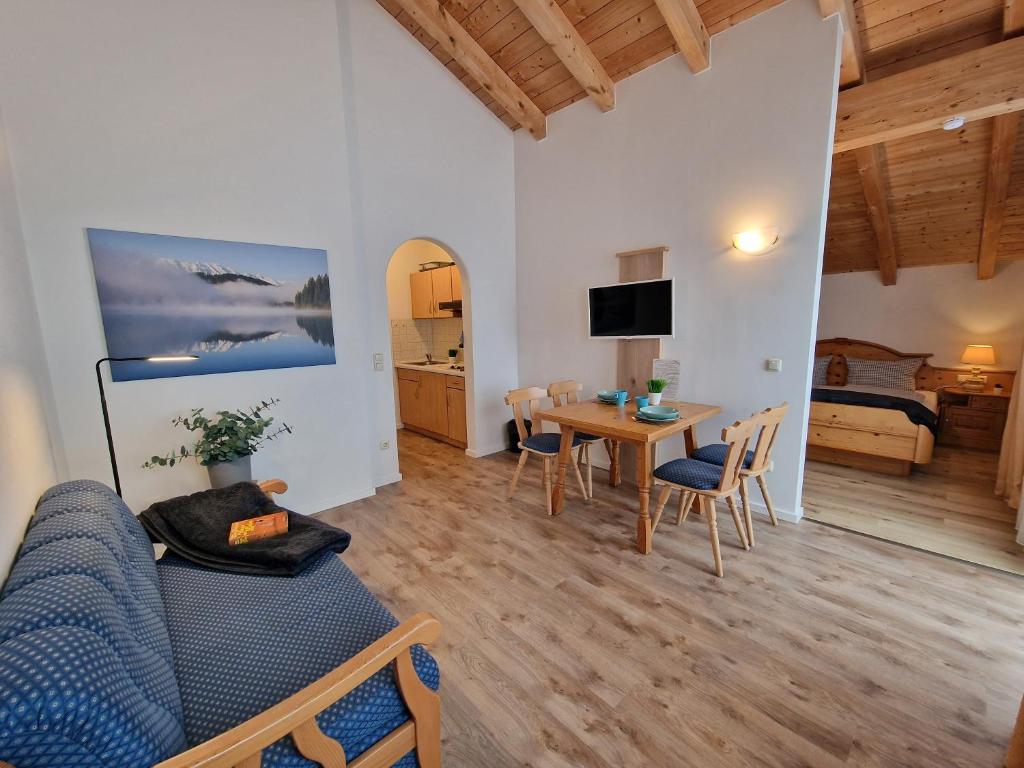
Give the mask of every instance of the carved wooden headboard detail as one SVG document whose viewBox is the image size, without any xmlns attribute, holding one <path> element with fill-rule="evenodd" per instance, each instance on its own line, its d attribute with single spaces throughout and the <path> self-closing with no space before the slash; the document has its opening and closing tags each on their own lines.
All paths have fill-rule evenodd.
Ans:
<svg viewBox="0 0 1024 768">
<path fill-rule="evenodd" d="M 932 355 L 931 353 L 903 353 L 886 346 L 872 342 L 845 338 L 830 338 L 816 341 L 815 356 L 833 355 L 828 369 L 827 378 L 828 383 L 834 385 L 844 385 L 847 377 L 846 357 L 874 360 L 894 360 L 908 358 L 924 358 L 925 362 L 916 374 L 917 389 L 934 390 L 949 386 L 954 386 L 958 383 L 957 376 L 968 372 L 966 368 L 941 368 L 930 365 L 927 361 Z M 1012 388 L 1015 374 L 1011 371 L 990 371 L 982 371 L 988 379 L 988 385 L 1002 384 L 1009 392 Z"/>
</svg>

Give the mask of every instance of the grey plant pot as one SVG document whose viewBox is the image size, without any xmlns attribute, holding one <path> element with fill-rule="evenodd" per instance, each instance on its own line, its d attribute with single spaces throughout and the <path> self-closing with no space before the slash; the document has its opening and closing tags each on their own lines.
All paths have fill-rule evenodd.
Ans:
<svg viewBox="0 0 1024 768">
<path fill-rule="evenodd" d="M 219 462 L 208 466 L 207 468 L 212 488 L 223 488 L 239 482 L 252 481 L 251 464 L 251 456 L 245 456 L 229 462 Z"/>
</svg>

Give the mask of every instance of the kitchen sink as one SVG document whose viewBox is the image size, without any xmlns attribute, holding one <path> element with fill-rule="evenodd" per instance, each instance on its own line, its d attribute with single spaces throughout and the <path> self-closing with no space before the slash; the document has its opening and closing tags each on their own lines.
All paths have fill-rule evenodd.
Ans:
<svg viewBox="0 0 1024 768">
<path fill-rule="evenodd" d="M 407 365 L 424 366 L 436 365 L 439 362 L 435 361 L 410 361 L 410 362 L 403 363 Z"/>
</svg>

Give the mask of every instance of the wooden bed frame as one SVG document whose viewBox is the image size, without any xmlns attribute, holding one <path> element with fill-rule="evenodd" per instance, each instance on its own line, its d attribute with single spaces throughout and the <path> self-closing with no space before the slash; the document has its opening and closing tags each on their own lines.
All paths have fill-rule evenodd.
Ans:
<svg viewBox="0 0 1024 768">
<path fill-rule="evenodd" d="M 810 402 L 807 459 L 856 467 L 893 475 L 909 475 L 914 464 L 930 463 L 934 444 L 934 435 L 926 427 L 913 424 L 903 412 L 872 407 Z M 926 363 L 931 353 L 902 353 L 885 346 L 871 342 L 842 338 L 818 340 L 815 351 L 816 356 L 833 355 L 827 374 L 827 383 L 834 385 L 845 385 L 847 376 L 846 357 L 874 360 L 895 360 L 909 358 L 925 358 L 915 378 L 917 389 L 935 390 L 956 383 L 957 370 L 935 368 Z"/>
</svg>

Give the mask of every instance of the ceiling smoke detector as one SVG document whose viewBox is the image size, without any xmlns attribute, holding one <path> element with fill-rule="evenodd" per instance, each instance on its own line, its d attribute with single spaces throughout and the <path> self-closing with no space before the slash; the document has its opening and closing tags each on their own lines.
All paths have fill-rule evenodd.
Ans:
<svg viewBox="0 0 1024 768">
<path fill-rule="evenodd" d="M 945 120 L 942 126 L 943 130 L 948 131 L 957 130 L 964 126 L 966 120 L 964 116 L 956 116 Z"/>
</svg>

